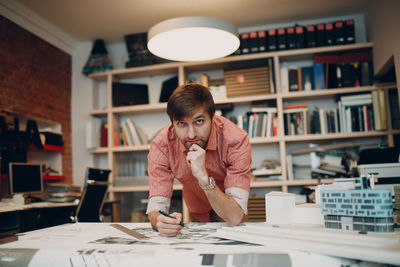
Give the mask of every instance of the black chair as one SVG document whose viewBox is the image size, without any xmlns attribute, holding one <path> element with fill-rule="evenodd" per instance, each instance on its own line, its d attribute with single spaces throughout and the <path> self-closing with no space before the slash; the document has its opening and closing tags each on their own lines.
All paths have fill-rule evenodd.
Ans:
<svg viewBox="0 0 400 267">
<path fill-rule="evenodd" d="M 86 171 L 85 183 L 81 197 L 78 207 L 76 211 L 76 221 L 81 222 L 101 222 L 101 213 L 105 199 L 106 199 L 108 187 L 108 180 L 111 170 L 104 169 L 88 168 Z"/>
</svg>

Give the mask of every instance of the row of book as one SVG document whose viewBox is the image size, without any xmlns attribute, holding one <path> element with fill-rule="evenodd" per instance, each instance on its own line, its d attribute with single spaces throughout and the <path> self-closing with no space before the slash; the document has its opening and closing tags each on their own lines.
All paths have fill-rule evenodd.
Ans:
<svg viewBox="0 0 400 267">
<path fill-rule="evenodd" d="M 245 114 L 240 114 L 237 118 L 237 126 L 247 132 L 250 138 L 259 137 L 266 137 L 277 136 L 278 126 L 277 109 L 269 107 L 252 107 L 250 111 Z"/>
<path fill-rule="evenodd" d="M 118 133 L 118 131 L 114 131 L 114 138 L 115 146 L 121 146 L 119 145 L 128 146 L 133 146 L 144 145 L 149 143 L 149 139 L 142 129 L 142 128 L 135 124 L 133 120 L 129 118 L 127 120 L 121 123 L 121 129 Z"/>
<path fill-rule="evenodd" d="M 136 125 L 132 119 L 128 118 L 127 120 L 121 123 L 121 126 L 113 131 L 113 138 L 114 146 L 134 146 L 148 144 L 149 142 L 149 138 L 140 127 Z M 92 117 L 90 121 L 87 122 L 86 127 L 86 145 L 88 149 L 93 148 L 104 147 L 108 147 L 108 124 L 105 120 L 96 117 Z"/>
<path fill-rule="evenodd" d="M 310 66 L 298 66 L 285 63 L 281 64 L 280 75 L 282 92 L 304 91 L 324 89 L 349 87 L 366 86 L 371 85 L 373 80 L 372 56 L 370 52 L 366 53 L 359 53 L 336 55 L 316 55 L 314 58 L 314 63 Z"/>
<path fill-rule="evenodd" d="M 347 133 L 364 131 L 387 130 L 387 119 L 384 90 L 378 89 L 370 93 L 345 96 L 341 96 L 337 104 L 338 107 L 333 109 L 326 109 L 316 107 L 310 111 L 307 104 L 289 105 L 284 106 L 284 112 L 283 110 L 285 134 L 290 135 L 323 134 L 332 133 Z"/>
<path fill-rule="evenodd" d="M 305 26 L 301 25 L 296 25 L 290 27 L 248 32 L 240 34 L 240 47 L 235 54 L 244 54 L 271 51 L 301 48 L 346 44 L 351 43 L 355 43 L 355 24 L 354 20 L 350 19 L 348 20 L 314 24 Z"/>
</svg>

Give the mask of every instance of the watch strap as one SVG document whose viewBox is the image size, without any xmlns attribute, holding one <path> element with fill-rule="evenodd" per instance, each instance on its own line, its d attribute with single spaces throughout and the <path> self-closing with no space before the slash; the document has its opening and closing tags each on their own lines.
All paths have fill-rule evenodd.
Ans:
<svg viewBox="0 0 400 267">
<path fill-rule="evenodd" d="M 209 183 L 208 185 L 203 185 L 199 183 L 199 186 L 204 190 L 211 190 L 215 188 L 215 180 L 211 177 L 209 175 L 208 179 Z"/>
</svg>

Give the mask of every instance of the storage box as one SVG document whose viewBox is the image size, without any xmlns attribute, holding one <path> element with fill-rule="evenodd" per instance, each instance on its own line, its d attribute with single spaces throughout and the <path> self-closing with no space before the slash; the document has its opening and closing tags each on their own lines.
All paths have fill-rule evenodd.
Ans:
<svg viewBox="0 0 400 267">
<path fill-rule="evenodd" d="M 231 70 L 224 70 L 225 76 L 226 93 L 228 98 L 236 97 L 240 97 L 250 95 L 256 95 L 269 94 L 271 91 L 270 87 L 269 74 L 269 69 L 266 65 L 265 67 L 259 67 L 243 69 Z"/>
</svg>

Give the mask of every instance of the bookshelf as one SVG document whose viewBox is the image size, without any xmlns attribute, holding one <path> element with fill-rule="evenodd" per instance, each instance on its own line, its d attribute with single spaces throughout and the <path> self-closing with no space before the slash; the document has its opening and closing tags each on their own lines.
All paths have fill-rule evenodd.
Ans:
<svg viewBox="0 0 400 267">
<path fill-rule="evenodd" d="M 33 143 L 24 144 L 28 147 L 26 149 L 26 162 L 30 163 L 41 164 L 46 167 L 43 173 L 43 181 L 62 181 L 66 179 L 62 171 L 62 158 L 64 150 L 64 146 L 62 145 L 46 144 L 46 138 L 44 132 L 62 135 L 61 124 L 55 122 L 29 117 L 25 115 L 14 114 L 6 115 L 6 113 L 0 113 L 0 116 L 7 117 L 8 123 L 6 127 L 15 140 L 13 139 L 10 140 L 10 150 L 6 154 L 11 154 L 17 147 L 14 143 L 21 142 L 18 144 L 23 146 L 21 143 L 24 137 L 23 137 L 26 132 L 28 121 L 33 121 L 37 127 L 38 132 L 42 143 L 42 148 L 40 149 Z M 12 123 L 10 122 L 15 119 L 18 121 L 19 134 L 14 134 L 15 125 L 15 121 Z M 1 179 L 7 179 L 9 174 L 3 173 Z M 3 158 L 3 164 L 8 164 L 9 159 Z M 18 150 L 25 151 L 19 147 Z M 6 149 L 6 144 L 2 149 Z"/>
<path fill-rule="evenodd" d="M 273 60 L 275 87 L 275 92 L 270 94 L 244 96 L 215 101 L 216 104 L 233 104 L 234 108 L 238 106 L 250 107 L 253 102 L 260 101 L 268 101 L 273 103 L 277 110 L 278 124 L 278 135 L 269 138 L 257 137 L 249 139 L 256 154 L 253 154 L 253 163 L 258 164 L 262 160 L 260 151 L 268 151 L 264 154 L 275 154 L 276 159 L 281 163 L 282 180 L 264 180 L 260 179 L 251 181 L 251 188 L 271 188 L 281 190 L 285 192 L 291 192 L 292 187 L 312 186 L 322 183 L 331 183 L 333 179 L 300 179 L 288 180 L 286 158 L 292 144 L 301 144 L 306 145 L 312 142 L 334 142 L 342 140 L 348 140 L 378 138 L 390 146 L 394 146 L 393 135 L 400 134 L 400 130 L 392 129 L 388 101 L 388 89 L 396 87 L 390 84 L 377 87 L 376 85 L 293 92 L 282 92 L 280 81 L 280 64 L 287 61 L 310 60 L 315 54 L 365 50 L 372 50 L 372 43 L 357 43 L 353 44 L 289 50 L 241 55 L 235 55 L 211 61 L 191 63 L 186 62 L 176 63 L 167 63 L 155 65 L 108 71 L 89 75 L 98 89 L 98 93 L 106 94 L 102 104 L 98 104 L 89 112 L 92 117 L 100 117 L 108 122 L 108 144 L 113 144 L 113 131 L 118 128 L 122 118 L 133 116 L 137 117 L 144 116 L 157 116 L 164 113 L 163 120 L 166 126 L 170 122 L 166 114 L 166 103 L 157 103 L 158 101 L 150 98 L 150 104 L 118 107 L 112 107 L 112 82 L 126 80 L 143 82 L 147 80 L 151 83 L 158 76 L 165 80 L 172 75 L 177 75 L 179 84 L 182 84 L 192 75 L 217 71 L 233 65 L 244 66 L 270 58 Z M 386 97 L 387 118 L 388 126 L 386 131 L 372 131 L 340 133 L 293 135 L 289 136 L 284 134 L 283 108 L 286 102 L 307 101 L 318 101 L 325 99 L 334 102 L 338 96 L 372 92 L 382 87 Z M 140 153 L 148 154 L 149 144 L 136 146 L 119 146 L 109 145 L 105 147 L 99 147 L 88 149 L 95 158 L 95 162 L 107 165 L 102 167 L 118 170 L 120 155 L 126 153 Z M 118 174 L 114 170 L 111 176 L 110 196 L 111 200 L 119 199 L 121 193 L 130 192 L 148 192 L 148 185 L 144 183 L 127 186 L 114 186 Z M 183 203 L 184 218 L 188 220 L 188 213 Z M 181 190 L 183 186 L 174 183 L 174 190 Z M 153 136 L 156 131 L 147 131 L 149 136 Z M 113 217 L 119 219 L 119 214 L 115 213 Z M 142 126 L 146 132 L 146 125 Z"/>
</svg>

